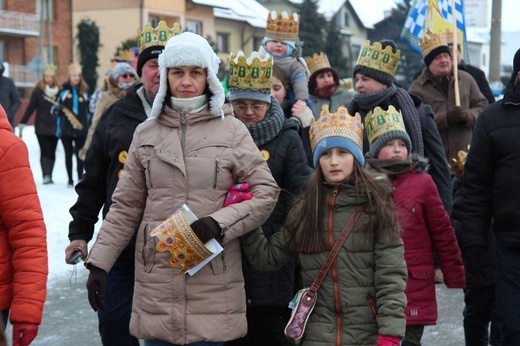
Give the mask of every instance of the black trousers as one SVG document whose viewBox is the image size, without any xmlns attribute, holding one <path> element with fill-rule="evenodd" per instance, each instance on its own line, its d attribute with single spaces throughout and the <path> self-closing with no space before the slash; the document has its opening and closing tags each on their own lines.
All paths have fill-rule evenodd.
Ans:
<svg viewBox="0 0 520 346">
<path fill-rule="evenodd" d="M 69 182 L 73 182 L 72 167 L 73 165 L 72 160 L 73 156 L 76 156 L 76 165 L 78 177 L 78 181 L 82 178 L 83 174 L 83 161 L 79 158 L 78 154 L 79 150 L 83 147 L 86 139 L 86 137 L 62 137 L 61 139 L 64 149 L 65 157 L 65 161 Z"/>
<path fill-rule="evenodd" d="M 37 135 L 38 140 L 40 148 L 40 162 L 43 176 L 47 175 L 52 177 L 52 174 L 55 162 L 55 156 L 58 139 L 56 136 L 52 135 L 51 136 L 47 135 Z"/>
<path fill-rule="evenodd" d="M 465 344 L 468 346 L 489 346 L 487 345 L 499 346 L 501 343 L 500 328 L 501 330 L 501 318 L 496 306 L 495 291 L 495 285 L 492 284 L 464 290 L 465 307 L 463 313 L 464 317 L 464 322 Z M 488 330 L 491 323 L 490 333 Z"/>
</svg>

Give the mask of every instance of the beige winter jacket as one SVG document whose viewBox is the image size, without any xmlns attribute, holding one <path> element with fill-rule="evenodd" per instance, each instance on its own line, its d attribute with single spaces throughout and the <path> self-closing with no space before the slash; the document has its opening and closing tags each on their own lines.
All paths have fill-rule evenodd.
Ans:
<svg viewBox="0 0 520 346">
<path fill-rule="evenodd" d="M 215 117 L 207 109 L 200 113 L 181 113 L 171 110 L 141 124 L 136 130 L 123 173 L 113 196 L 113 203 L 86 262 L 108 271 L 137 229 L 136 256 L 136 278 L 130 330 L 131 334 L 141 339 L 160 339 L 176 344 L 186 344 L 203 341 L 217 342 L 236 339 L 246 334 L 245 297 L 239 237 L 264 223 L 276 204 L 279 191 L 277 185 L 245 126 L 233 116 L 230 105 L 224 105 L 225 118 Z M 167 265 L 171 253 L 156 251 L 156 238 L 148 236 L 151 230 L 174 213 L 185 202 L 198 218 L 210 216 L 218 222 L 223 232 L 223 252 L 193 276 L 177 274 L 178 270 Z M 223 208 L 226 194 L 232 185 L 239 182 L 248 182 L 253 193 L 253 199 Z"/>
</svg>

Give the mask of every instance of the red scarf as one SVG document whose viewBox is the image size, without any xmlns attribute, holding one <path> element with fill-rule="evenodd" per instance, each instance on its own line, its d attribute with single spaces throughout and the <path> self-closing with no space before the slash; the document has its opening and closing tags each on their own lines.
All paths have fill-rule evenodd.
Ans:
<svg viewBox="0 0 520 346">
<path fill-rule="evenodd" d="M 317 86 L 314 90 L 314 95 L 321 98 L 330 98 L 334 93 L 338 86 L 338 84 L 334 83 L 334 84 L 327 86 L 323 88 L 317 88 Z"/>
</svg>

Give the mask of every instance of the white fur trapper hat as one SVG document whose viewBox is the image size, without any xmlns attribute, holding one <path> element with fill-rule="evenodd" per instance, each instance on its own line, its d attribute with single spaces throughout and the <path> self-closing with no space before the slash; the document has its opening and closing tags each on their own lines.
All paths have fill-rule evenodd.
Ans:
<svg viewBox="0 0 520 346">
<path fill-rule="evenodd" d="M 223 116 L 223 112 L 222 108 L 225 101 L 225 93 L 222 85 L 217 76 L 220 60 L 207 41 L 199 35 L 189 32 L 185 32 L 169 39 L 166 44 L 165 48 L 158 58 L 160 73 L 160 86 L 157 94 L 154 100 L 151 112 L 151 117 L 157 117 L 161 112 L 164 102 L 167 90 L 167 74 L 168 68 L 186 66 L 195 66 L 207 69 L 207 81 L 209 88 L 213 95 L 209 101 L 211 113 L 216 116 Z"/>
</svg>

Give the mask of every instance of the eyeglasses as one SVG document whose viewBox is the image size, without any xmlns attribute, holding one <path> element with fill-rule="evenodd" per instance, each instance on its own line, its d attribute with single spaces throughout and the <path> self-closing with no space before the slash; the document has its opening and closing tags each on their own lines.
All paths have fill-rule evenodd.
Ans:
<svg viewBox="0 0 520 346">
<path fill-rule="evenodd" d="M 119 76 L 122 77 L 126 79 L 127 78 L 134 78 L 134 75 L 130 73 L 126 73 Z"/>
<path fill-rule="evenodd" d="M 265 103 L 263 104 L 254 104 L 250 106 L 242 104 L 233 104 L 234 109 L 241 112 L 245 112 L 249 109 L 250 109 L 254 112 L 259 112 L 263 110 L 265 108 L 266 104 Z"/>
</svg>

